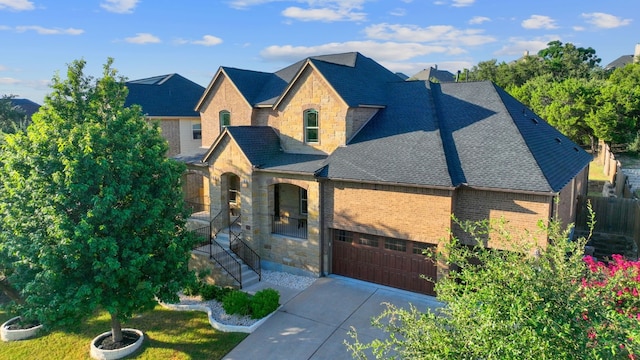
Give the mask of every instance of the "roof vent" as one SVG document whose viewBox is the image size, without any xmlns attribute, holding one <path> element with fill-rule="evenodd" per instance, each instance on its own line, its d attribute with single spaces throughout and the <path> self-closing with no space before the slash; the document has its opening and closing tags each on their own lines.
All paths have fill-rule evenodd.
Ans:
<svg viewBox="0 0 640 360">
<path fill-rule="evenodd" d="M 579 149 L 577 147 L 573 147 L 574 151 L 579 152 Z"/>
<path fill-rule="evenodd" d="M 561 143 L 561 139 L 558 137 L 556 137 L 555 140 L 557 143 Z"/>
<path fill-rule="evenodd" d="M 533 118 L 531 119 L 534 124 L 538 124 L 539 123 L 537 119 Z"/>
</svg>

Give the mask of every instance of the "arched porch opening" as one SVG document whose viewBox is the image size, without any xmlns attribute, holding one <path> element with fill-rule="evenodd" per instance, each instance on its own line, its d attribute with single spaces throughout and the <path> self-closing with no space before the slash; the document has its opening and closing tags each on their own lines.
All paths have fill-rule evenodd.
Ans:
<svg viewBox="0 0 640 360">
<path fill-rule="evenodd" d="M 307 189 L 293 184 L 285 183 L 277 183 L 270 186 L 269 197 L 271 217 L 271 233 L 291 237 L 304 239 L 308 239 L 308 198 Z"/>
</svg>

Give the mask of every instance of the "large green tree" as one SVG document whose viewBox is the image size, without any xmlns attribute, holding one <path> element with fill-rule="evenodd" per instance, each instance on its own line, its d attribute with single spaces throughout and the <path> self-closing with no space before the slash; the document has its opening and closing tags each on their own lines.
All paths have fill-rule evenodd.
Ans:
<svg viewBox="0 0 640 360">
<path fill-rule="evenodd" d="M 622 68 L 617 69 L 613 72 L 599 92 L 594 110 L 586 120 L 587 124 L 592 128 L 596 136 L 604 141 L 621 144 L 628 143 L 635 138 L 640 130 L 640 64 L 630 64 Z"/>
<path fill-rule="evenodd" d="M 523 86 L 511 88 L 511 94 L 530 108 L 538 115 L 575 142 L 581 144 L 587 144 L 594 148 L 597 141 L 594 132 L 587 119 L 596 109 L 596 100 L 605 83 L 601 80 L 591 80 L 583 78 L 570 78 L 560 81 L 553 81 L 552 75 L 547 74 L 529 80 Z"/>
<path fill-rule="evenodd" d="M 0 207 L 2 252 L 11 259 L 11 282 L 20 292 L 25 301 L 24 314 L 46 324 L 65 325 L 91 314 L 97 309 L 105 309 L 111 316 L 113 341 L 122 341 L 121 323 L 137 312 L 152 308 L 158 301 L 176 301 L 178 292 L 191 274 L 187 266 L 193 238 L 185 227 L 186 214 L 181 191 L 181 177 L 185 166 L 165 156 L 168 146 L 157 125 L 147 123 L 139 107 L 124 107 L 127 90 L 124 79 L 111 67 L 113 60 L 109 59 L 104 66 L 102 77 L 96 80 L 84 74 L 85 60 L 77 60 L 68 66 L 67 78 L 62 80 L 58 74 L 53 77 L 52 90 L 27 131 L 7 136 L 0 153 L 3 169 L 0 173 Z"/>
<path fill-rule="evenodd" d="M 596 55 L 596 51 L 590 47 L 586 48 L 578 47 L 571 43 L 564 44 L 560 41 L 556 40 L 548 43 L 547 47 L 538 52 L 538 56 L 542 58 L 544 65 L 545 73 L 551 74 L 555 80 L 563 80 L 569 78 L 590 78 L 597 73 L 597 69 L 601 59 Z"/>
<path fill-rule="evenodd" d="M 403 309 L 391 305 L 373 322 L 388 332 L 388 338 L 365 343 L 358 341 L 357 329 L 351 331 L 354 341 L 346 344 L 355 358 L 366 358 L 365 351 L 370 350 L 377 359 L 544 359 L 624 359 L 635 358 L 640 350 L 640 341 L 637 337 L 637 300 L 620 309 L 630 311 L 633 316 L 627 316 L 626 312 L 619 313 L 618 292 L 629 287 L 629 283 L 638 285 L 637 272 L 627 272 L 608 282 L 596 274 L 590 278 L 588 267 L 583 258 L 584 239 L 571 241 L 567 231 L 561 231 L 555 221 L 540 236 L 548 231 L 549 241 L 547 247 L 519 247 L 517 239 L 510 237 L 504 226 L 495 226 L 485 221 L 480 223 L 465 223 L 462 227 L 473 234 L 476 241 L 474 246 L 465 246 L 455 239 L 448 244 L 441 261 L 449 265 L 452 271 L 436 283 L 437 297 L 444 305 L 437 309 Z M 485 235 L 490 232 L 502 234 L 502 241 L 511 245 L 512 251 L 499 251 L 483 246 Z"/>
</svg>

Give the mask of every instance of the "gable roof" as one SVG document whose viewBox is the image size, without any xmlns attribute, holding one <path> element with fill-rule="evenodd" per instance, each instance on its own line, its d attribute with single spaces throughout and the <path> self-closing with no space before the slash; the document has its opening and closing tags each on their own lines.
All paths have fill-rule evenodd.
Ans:
<svg viewBox="0 0 640 360">
<path fill-rule="evenodd" d="M 492 82 L 434 83 L 427 81 L 405 81 L 372 60 L 357 53 L 347 53 L 306 59 L 272 74 L 225 69 L 245 98 L 252 99 L 254 106 L 271 105 L 284 95 L 306 67 L 314 67 L 351 107 L 375 104 L 381 107 L 345 146 L 337 148 L 330 156 L 285 153 L 281 148 L 278 132 L 269 127 L 249 126 L 229 127 L 221 134 L 233 138 L 255 168 L 263 170 L 313 174 L 325 179 L 398 184 L 452 189 L 461 186 L 521 192 L 557 193 L 589 164 L 591 156 Z M 205 159 L 210 156 L 219 140 L 215 141 Z M 255 79 L 254 88 L 245 86 Z"/>
<path fill-rule="evenodd" d="M 415 80 L 428 80 L 437 79 L 440 83 L 447 82 L 453 82 L 457 80 L 454 74 L 448 71 L 444 70 L 439 70 L 433 67 L 428 68 L 430 69 L 425 69 L 419 72 L 407 79 L 408 81 Z"/>
<path fill-rule="evenodd" d="M 130 106 L 134 104 L 140 105 L 143 111 L 147 116 L 158 117 L 164 116 L 173 117 L 198 117 L 199 113 L 193 109 L 204 91 L 204 87 L 175 73 L 173 74 L 163 75 L 126 82 L 129 92 L 124 106 Z"/>
<path fill-rule="evenodd" d="M 634 55 L 624 55 L 619 57 L 610 63 L 605 66 L 604 69 L 607 70 L 619 68 L 621 68 L 625 66 L 634 62 Z"/>
<path fill-rule="evenodd" d="M 323 164 L 327 157 L 326 155 L 301 154 L 287 153 L 282 150 L 280 143 L 280 138 L 273 128 L 266 126 L 228 126 L 218 138 L 209 150 L 204 156 L 203 161 L 207 162 L 218 145 L 225 136 L 229 136 L 235 142 L 246 157 L 254 169 L 266 170 L 282 172 L 314 174 Z"/>
<path fill-rule="evenodd" d="M 292 88 L 297 78 L 307 66 L 313 66 L 329 83 L 349 106 L 370 105 L 382 105 L 383 99 L 381 85 L 388 82 L 405 80 L 399 75 L 393 73 L 371 59 L 356 52 L 313 56 L 297 62 L 273 73 L 269 73 L 238 69 L 230 67 L 221 67 L 219 71 L 227 75 L 248 103 L 254 107 L 263 107 L 274 106 L 285 96 L 288 89 Z M 203 103 L 219 75 L 216 75 L 198 102 L 198 109 Z"/>
</svg>

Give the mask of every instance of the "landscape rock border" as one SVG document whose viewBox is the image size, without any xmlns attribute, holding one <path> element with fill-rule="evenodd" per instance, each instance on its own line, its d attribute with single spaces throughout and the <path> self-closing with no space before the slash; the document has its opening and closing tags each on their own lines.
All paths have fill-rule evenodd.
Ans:
<svg viewBox="0 0 640 360">
<path fill-rule="evenodd" d="M 170 304 L 160 303 L 164 307 L 172 310 L 185 311 L 201 311 L 207 313 L 210 324 L 215 329 L 224 332 L 231 332 L 252 333 L 270 317 L 280 309 L 281 305 L 276 310 L 249 326 L 235 325 L 224 324 L 217 321 L 213 315 L 212 310 L 208 306 L 192 304 L 188 305 L 184 304 Z"/>
<path fill-rule="evenodd" d="M 41 330 L 43 326 L 41 324 L 30 328 L 22 329 L 18 329 L 12 330 L 8 329 L 8 326 L 22 318 L 18 316 L 8 320 L 0 326 L 0 337 L 4 342 L 24 340 L 34 337 Z"/>
<path fill-rule="evenodd" d="M 131 332 L 136 333 L 139 337 L 137 341 L 132 344 L 119 349 L 110 350 L 100 349 L 94 345 L 99 340 L 103 338 L 111 335 L 111 331 L 105 332 L 95 337 L 91 342 L 90 356 L 94 359 L 101 360 L 113 360 L 120 359 L 129 355 L 133 353 L 139 349 L 142 345 L 144 341 L 144 336 L 143 332 L 137 329 L 127 328 L 123 328 L 122 331 L 125 332 Z"/>
</svg>

